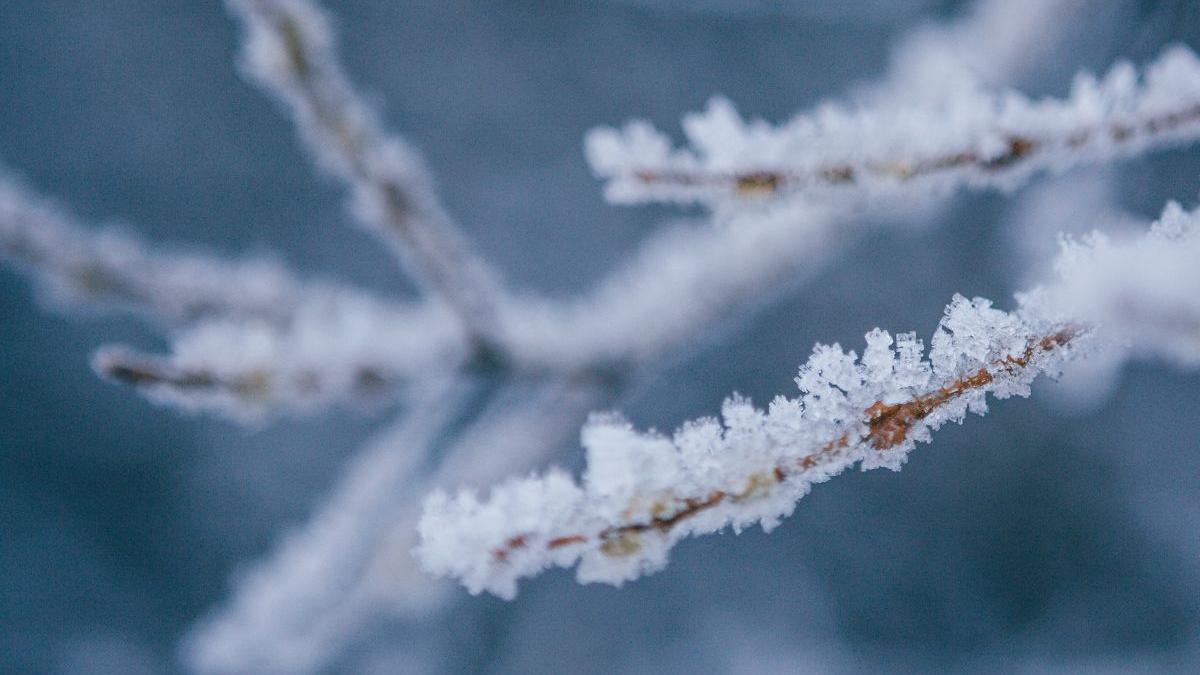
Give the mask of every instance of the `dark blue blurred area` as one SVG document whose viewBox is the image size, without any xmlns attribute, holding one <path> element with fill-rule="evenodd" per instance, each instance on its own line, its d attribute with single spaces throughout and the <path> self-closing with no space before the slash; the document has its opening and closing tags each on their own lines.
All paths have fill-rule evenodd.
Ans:
<svg viewBox="0 0 1200 675">
<path fill-rule="evenodd" d="M 380 625 L 338 663 L 339 672 L 401 672 L 406 640 L 420 638 L 439 672 L 742 672 L 959 670 L 1200 669 L 1200 446 L 1196 434 L 1200 379 L 1163 366 L 1127 368 L 1117 393 L 1099 409 L 1075 416 L 1034 399 L 1005 401 L 920 448 L 902 473 L 849 474 L 817 488 L 776 532 L 706 537 L 679 546 L 667 571 L 620 589 L 579 585 L 563 571 L 531 581 L 514 604 L 474 597 L 423 626 Z M 582 159 L 581 138 L 592 127 L 640 116 L 678 134 L 680 116 L 722 92 L 747 114 L 777 120 L 881 73 L 894 39 L 918 21 L 953 15 L 959 3 L 937 0 L 857 4 L 659 0 L 552 3 L 352 0 L 332 4 L 348 71 L 377 97 L 388 121 L 425 152 L 449 209 L 516 286 L 562 295 L 585 287 L 638 245 L 670 211 L 608 207 Z M 250 432 L 214 419 L 183 417 L 98 380 L 86 365 L 94 347 L 114 340 L 161 350 L 161 337 L 132 319 L 57 314 L 38 305 L 28 279 L 0 269 L 0 671 L 84 673 L 173 672 L 178 640 L 193 621 L 228 597 L 233 573 L 270 552 L 282 531 L 303 522 L 334 483 L 339 469 L 383 418 L 345 411 Z M 386 253 L 348 221 L 340 189 L 316 175 L 275 104 L 238 78 L 236 28 L 217 2 L 4 0 L 0 10 L 0 162 L 90 222 L 119 221 L 157 245 L 237 255 L 270 252 L 296 269 L 403 296 L 412 289 Z M 881 229 L 810 283 L 670 365 L 667 374 L 620 405 L 636 424 L 665 428 L 714 411 L 734 389 L 762 402 L 795 389 L 790 379 L 816 340 L 854 346 L 875 325 L 928 335 L 953 292 L 991 297 L 1004 307 L 1025 281 L 1025 264 L 1003 227 L 1021 194 L 962 194 L 927 227 Z M 1078 68 L 1104 69 L 1120 56 L 1144 63 L 1172 40 L 1200 47 L 1200 8 L 1182 1 L 1117 3 L 1092 26 L 1072 28 L 1045 68 L 1021 84 L 1032 93 L 1062 93 Z M 1124 163 L 1116 172 L 1123 206 L 1150 220 L 1170 197 L 1195 205 L 1200 151 L 1188 148 Z"/>
</svg>

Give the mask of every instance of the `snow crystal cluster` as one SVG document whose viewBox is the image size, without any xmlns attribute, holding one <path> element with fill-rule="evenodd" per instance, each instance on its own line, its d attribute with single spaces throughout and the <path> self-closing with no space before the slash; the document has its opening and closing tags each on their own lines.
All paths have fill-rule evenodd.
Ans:
<svg viewBox="0 0 1200 675">
<path fill-rule="evenodd" d="M 916 442 L 930 440 L 930 432 L 949 421 L 961 421 L 967 412 L 986 412 L 985 396 L 1028 395 L 1030 382 L 1040 373 L 1056 370 L 1064 358 L 1078 349 L 1071 340 L 1047 341 L 1057 328 L 1032 314 L 1010 314 L 992 308 L 989 301 L 956 296 L 947 308 L 926 360 L 921 342 L 912 333 L 894 337 L 877 329 L 866 335 L 867 345 L 861 358 L 836 346 L 818 345 L 796 379 L 801 395 L 793 399 L 778 397 L 764 412 L 738 396 L 727 400 L 720 421 L 708 417 L 685 424 L 671 437 L 637 431 L 619 418 L 596 415 L 581 432 L 588 463 L 581 485 L 559 470 L 494 486 L 486 500 L 470 489 L 452 496 L 438 491 L 429 499 L 419 528 L 422 541 L 415 554 L 430 573 L 459 577 L 473 594 L 485 590 L 507 598 L 515 596 L 517 580 L 553 566 L 579 565 L 578 580 L 618 584 L 664 567 L 670 547 L 682 537 L 759 523 L 769 531 L 816 484 L 854 466 L 899 468 Z M 893 427 L 871 426 L 888 415 Z"/>
<path fill-rule="evenodd" d="M 918 26 L 900 39 L 893 50 L 889 75 L 884 80 L 864 86 L 860 96 L 871 101 L 931 101 L 983 86 L 990 87 L 1020 81 L 1024 74 L 1037 71 L 1065 43 L 1070 42 L 1071 31 L 1082 29 L 1095 14 L 1096 6 L 1088 0 L 989 0 L 967 5 L 956 21 L 946 23 L 936 22 Z"/>
<path fill-rule="evenodd" d="M 1170 203 L 1148 232 L 1141 236 L 1112 238 L 1098 231 L 1079 239 L 1064 239 L 1062 251 L 1055 265 L 1059 280 L 1020 297 L 1023 305 L 1048 316 L 1070 317 L 1096 326 L 1110 345 L 1139 356 L 1162 358 L 1184 367 L 1200 367 L 1200 208 L 1187 213 L 1178 204 Z"/>
<path fill-rule="evenodd" d="M 706 111 L 685 116 L 683 126 L 689 146 L 675 150 L 669 137 L 643 121 L 632 121 L 621 129 L 597 128 L 586 139 L 587 158 L 595 174 L 608 181 L 605 195 L 616 204 L 655 201 L 701 202 L 716 206 L 738 197 L 801 193 L 845 198 L 849 187 L 868 197 L 904 196 L 907 200 L 924 193 L 942 193 L 960 185 L 1011 188 L 1040 170 L 1062 171 L 1081 164 L 1098 162 L 1200 138 L 1200 61 L 1189 49 L 1176 45 L 1139 74 L 1130 63 L 1119 63 L 1102 79 L 1080 73 L 1066 99 L 1032 100 L 1014 91 L 995 93 L 967 86 L 941 101 L 905 101 L 888 106 L 826 103 L 777 127 L 761 120 L 744 121 L 727 99 L 712 98 Z"/>
</svg>

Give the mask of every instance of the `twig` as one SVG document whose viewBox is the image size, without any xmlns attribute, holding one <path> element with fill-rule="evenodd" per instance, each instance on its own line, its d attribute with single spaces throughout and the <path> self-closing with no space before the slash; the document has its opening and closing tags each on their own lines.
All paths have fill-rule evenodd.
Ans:
<svg viewBox="0 0 1200 675">
<path fill-rule="evenodd" d="M 656 502 L 654 510 L 661 512 L 649 520 L 607 527 L 593 534 L 577 533 L 559 535 L 542 542 L 546 550 L 597 543 L 604 554 L 611 555 L 627 554 L 629 547 L 638 545 L 629 536 L 652 530 L 665 534 L 690 518 L 725 503 L 742 501 L 761 496 L 763 491 L 792 478 L 803 478 L 805 474 L 845 458 L 850 448 L 866 445 L 879 452 L 891 450 L 902 444 L 913 427 L 943 406 L 969 392 L 982 390 L 994 381 L 997 373 L 1016 376 L 1037 358 L 1068 344 L 1083 332 L 1082 326 L 1068 326 L 1031 343 L 1023 352 L 955 380 L 931 392 L 900 403 L 885 404 L 878 400 L 862 412 L 869 431 L 856 438 L 843 435 L 814 452 L 793 457 L 764 472 L 756 472 L 745 477 L 743 490 L 735 493 L 717 489 L 703 496 L 674 497 L 671 503 Z M 516 535 L 491 552 L 498 564 L 504 562 L 514 550 L 530 546 L 531 535 Z"/>
<path fill-rule="evenodd" d="M 1129 63 L 1117 63 L 1103 80 L 1080 76 L 1068 98 L 1031 100 L 1013 92 L 991 93 L 968 88 L 943 101 L 907 101 L 901 105 L 881 102 L 855 107 L 828 104 L 776 127 L 759 120 L 744 122 L 726 99 L 714 98 L 705 113 L 690 115 L 683 120 L 690 147 L 672 151 L 669 139 L 644 122 L 632 121 L 623 130 L 595 129 L 588 137 L 588 157 L 594 171 L 608 182 L 606 193 L 613 202 L 698 201 L 719 205 L 729 200 L 798 195 L 847 203 L 897 196 L 911 201 L 918 196 L 965 186 L 1011 188 L 1038 171 L 1061 171 L 1084 164 L 1128 156 L 1149 148 L 1188 144 L 1200 139 L 1200 60 L 1185 47 L 1173 47 L 1138 74 Z"/>
<path fill-rule="evenodd" d="M 335 53 L 333 35 L 321 10 L 306 0 L 228 0 L 228 5 L 245 26 L 244 68 L 254 82 L 283 102 L 293 114 L 302 138 L 321 166 L 346 183 L 353 193 L 355 214 L 363 225 L 379 236 L 396 253 L 416 280 L 429 292 L 452 308 L 483 358 L 498 358 L 505 352 L 497 318 L 502 292 L 495 273 L 473 250 L 435 198 L 431 180 L 418 154 L 399 137 L 385 133 L 375 114 L 345 76 Z"/>
<path fill-rule="evenodd" d="M 961 172 L 992 173 L 1026 171 L 1029 164 L 1040 167 L 1051 161 L 1063 162 L 1063 157 L 1050 157 L 1055 151 L 1088 152 L 1099 138 L 1116 146 L 1137 142 L 1149 142 L 1159 136 L 1200 126 L 1200 102 L 1141 121 L 1111 124 L 1095 129 L 1081 129 L 1059 138 L 1026 136 L 1022 134 L 997 132 L 1006 150 L 989 157 L 972 148 L 925 158 L 898 159 L 887 162 L 834 163 L 812 170 L 762 169 L 731 173 L 677 170 L 657 171 L 653 169 L 632 170 L 633 177 L 642 184 L 709 188 L 723 190 L 748 198 L 772 196 L 818 187 L 849 187 L 872 181 L 891 180 L 910 182 Z"/>
<path fill-rule="evenodd" d="M 325 281 L 303 281 L 278 264 L 268 260 L 228 261 L 200 255 L 156 252 L 134 237 L 112 229 L 100 230 L 84 227 L 58 206 L 22 185 L 16 178 L 0 173 L 0 256 L 29 271 L 57 300 L 94 310 L 106 307 L 137 312 L 156 320 L 183 324 L 214 316 L 285 323 L 306 307 L 320 306 L 327 312 L 347 303 L 379 315 L 407 314 L 405 306 L 379 300 L 360 290 Z"/>
<path fill-rule="evenodd" d="M 765 416 L 741 401 L 728 402 L 724 430 L 705 420 L 683 427 L 674 440 L 637 432 L 620 422 L 598 421 L 583 432 L 590 465 L 582 488 L 560 473 L 500 484 L 483 503 L 469 491 L 452 498 L 437 493 L 428 502 L 418 554 L 429 571 L 460 577 L 471 592 L 486 590 L 508 598 L 516 593 L 516 580 L 552 565 L 569 565 L 582 558 L 579 580 L 619 583 L 663 566 L 672 543 L 690 533 L 705 533 L 730 525 L 740 528 L 757 521 L 771 528 L 811 486 L 856 465 L 898 468 L 917 441 L 928 441 L 930 432 L 970 410 L 982 413 L 984 395 L 1028 395 L 1028 385 L 1039 373 L 1056 370 L 1085 331 L 1080 325 L 1061 326 L 1039 333 L 1034 319 L 997 312 L 985 301 L 954 298 L 934 339 L 929 363 L 920 360 L 920 344 L 906 335 L 893 353 L 890 336 L 878 330 L 868 335 L 868 346 L 860 362 L 836 348 L 818 347 L 797 380 L 805 396 L 794 401 L 778 399 Z M 930 365 L 941 381 L 930 385 Z M 1008 348 L 1023 333 L 1022 348 Z M 981 354 L 994 354 L 980 364 Z"/>
</svg>

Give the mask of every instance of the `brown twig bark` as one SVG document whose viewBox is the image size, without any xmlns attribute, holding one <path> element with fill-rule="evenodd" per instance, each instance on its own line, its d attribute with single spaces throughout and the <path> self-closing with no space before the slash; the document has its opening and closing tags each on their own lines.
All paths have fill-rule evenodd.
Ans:
<svg viewBox="0 0 1200 675">
<path fill-rule="evenodd" d="M 636 535 L 646 531 L 668 532 L 682 522 L 724 503 L 744 501 L 764 494 L 774 485 L 814 469 L 849 447 L 866 444 L 880 453 L 901 445 L 916 424 L 947 403 L 993 382 L 997 375 L 1004 373 L 1014 375 L 1031 364 L 1037 357 L 1069 344 L 1084 332 L 1082 326 L 1071 324 L 1040 338 L 1033 339 L 1023 351 L 958 378 L 926 394 L 899 403 L 887 404 L 877 401 L 862 412 L 867 431 L 856 438 L 847 433 L 828 443 L 818 450 L 780 463 L 768 471 L 749 475 L 741 491 L 715 490 L 704 495 L 678 499 L 678 508 L 655 507 L 656 513 L 649 520 L 605 528 L 594 534 L 574 533 L 557 536 L 541 544 L 548 550 L 597 542 L 604 553 L 617 556 L 636 552 L 639 546 Z M 502 564 L 512 552 L 530 545 L 530 536 L 518 535 L 507 540 L 503 546 L 492 551 L 493 560 Z"/>
<path fill-rule="evenodd" d="M 923 158 L 902 158 L 891 161 L 859 164 L 831 162 L 815 169 L 802 171 L 783 168 L 766 168 L 733 173 L 645 169 L 632 172 L 637 181 L 646 185 L 663 185 L 725 189 L 744 197 L 764 197 L 821 186 L 834 187 L 860 184 L 867 178 L 909 181 L 931 177 L 954 170 L 975 169 L 985 172 L 998 172 L 1022 166 L 1056 148 L 1079 151 L 1101 139 L 1123 145 L 1139 137 L 1157 136 L 1200 122 L 1200 102 L 1177 110 L 1137 121 L 1117 122 L 1099 128 L 1079 130 L 1062 138 L 1041 138 L 1015 133 L 1003 134 L 1006 150 L 997 156 L 985 156 L 972 149 Z"/>
</svg>

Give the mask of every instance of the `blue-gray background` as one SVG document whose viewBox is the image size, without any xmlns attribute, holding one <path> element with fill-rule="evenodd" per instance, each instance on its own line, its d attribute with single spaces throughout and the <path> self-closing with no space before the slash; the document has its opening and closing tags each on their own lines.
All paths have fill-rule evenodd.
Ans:
<svg viewBox="0 0 1200 675">
<path fill-rule="evenodd" d="M 623 589 L 578 586 L 563 572 L 530 582 L 515 604 L 474 598 L 422 625 L 385 625 L 358 642 L 336 666 L 348 672 L 381 665 L 420 638 L 422 658 L 447 672 L 593 672 L 824 668 L 965 669 L 1077 667 L 1194 668 L 1200 613 L 1200 482 L 1196 438 L 1199 380 L 1160 366 L 1127 368 L 1116 395 L 1097 410 L 1073 416 L 1036 399 L 1005 402 L 918 451 L 902 473 L 851 474 L 818 488 L 776 532 L 708 537 L 681 545 L 667 571 Z M 377 94 L 388 119 L 426 152 L 450 209 L 516 285 L 560 293 L 584 287 L 654 230 L 666 212 L 606 207 L 582 160 L 581 137 L 589 127 L 641 115 L 677 133 L 679 116 L 719 91 L 747 113 L 777 119 L 882 71 L 891 41 L 917 21 L 958 12 L 960 3 L 936 0 L 887 3 L 672 1 L 568 3 L 357 0 L 335 4 L 345 59 L 354 79 Z M 26 278 L 0 270 L 0 670 L 16 672 L 168 672 L 177 669 L 176 642 L 191 622 L 226 597 L 237 568 L 268 553 L 282 531 L 306 519 L 378 418 L 343 412 L 251 433 L 219 421 L 181 417 L 95 379 L 86 363 L 97 343 L 117 340 L 161 348 L 158 336 L 133 320 L 49 314 L 37 306 Z M 123 220 L 152 242 L 232 254 L 272 252 L 295 267 L 397 294 L 410 288 L 377 244 L 348 225 L 339 189 L 315 176 L 274 104 L 237 78 L 235 28 L 216 2 L 6 0 L 0 4 L 0 159 L 89 221 Z M 818 278 L 684 360 L 621 407 L 639 424 L 666 427 L 713 410 L 734 389 L 761 400 L 793 390 L 792 373 L 816 340 L 856 345 L 873 325 L 928 334 L 953 291 L 1006 300 L 1025 280 L 1026 262 L 1005 229 L 1017 195 L 963 194 L 925 230 L 878 232 Z M 1077 67 L 1104 68 L 1119 55 L 1145 62 L 1170 40 L 1200 45 L 1200 13 L 1193 2 L 1113 2 L 1070 30 L 1024 89 L 1062 94 Z M 1166 152 L 1122 165 L 1117 174 L 1122 205 L 1151 218 L 1168 197 L 1195 203 L 1200 151 Z"/>
</svg>

